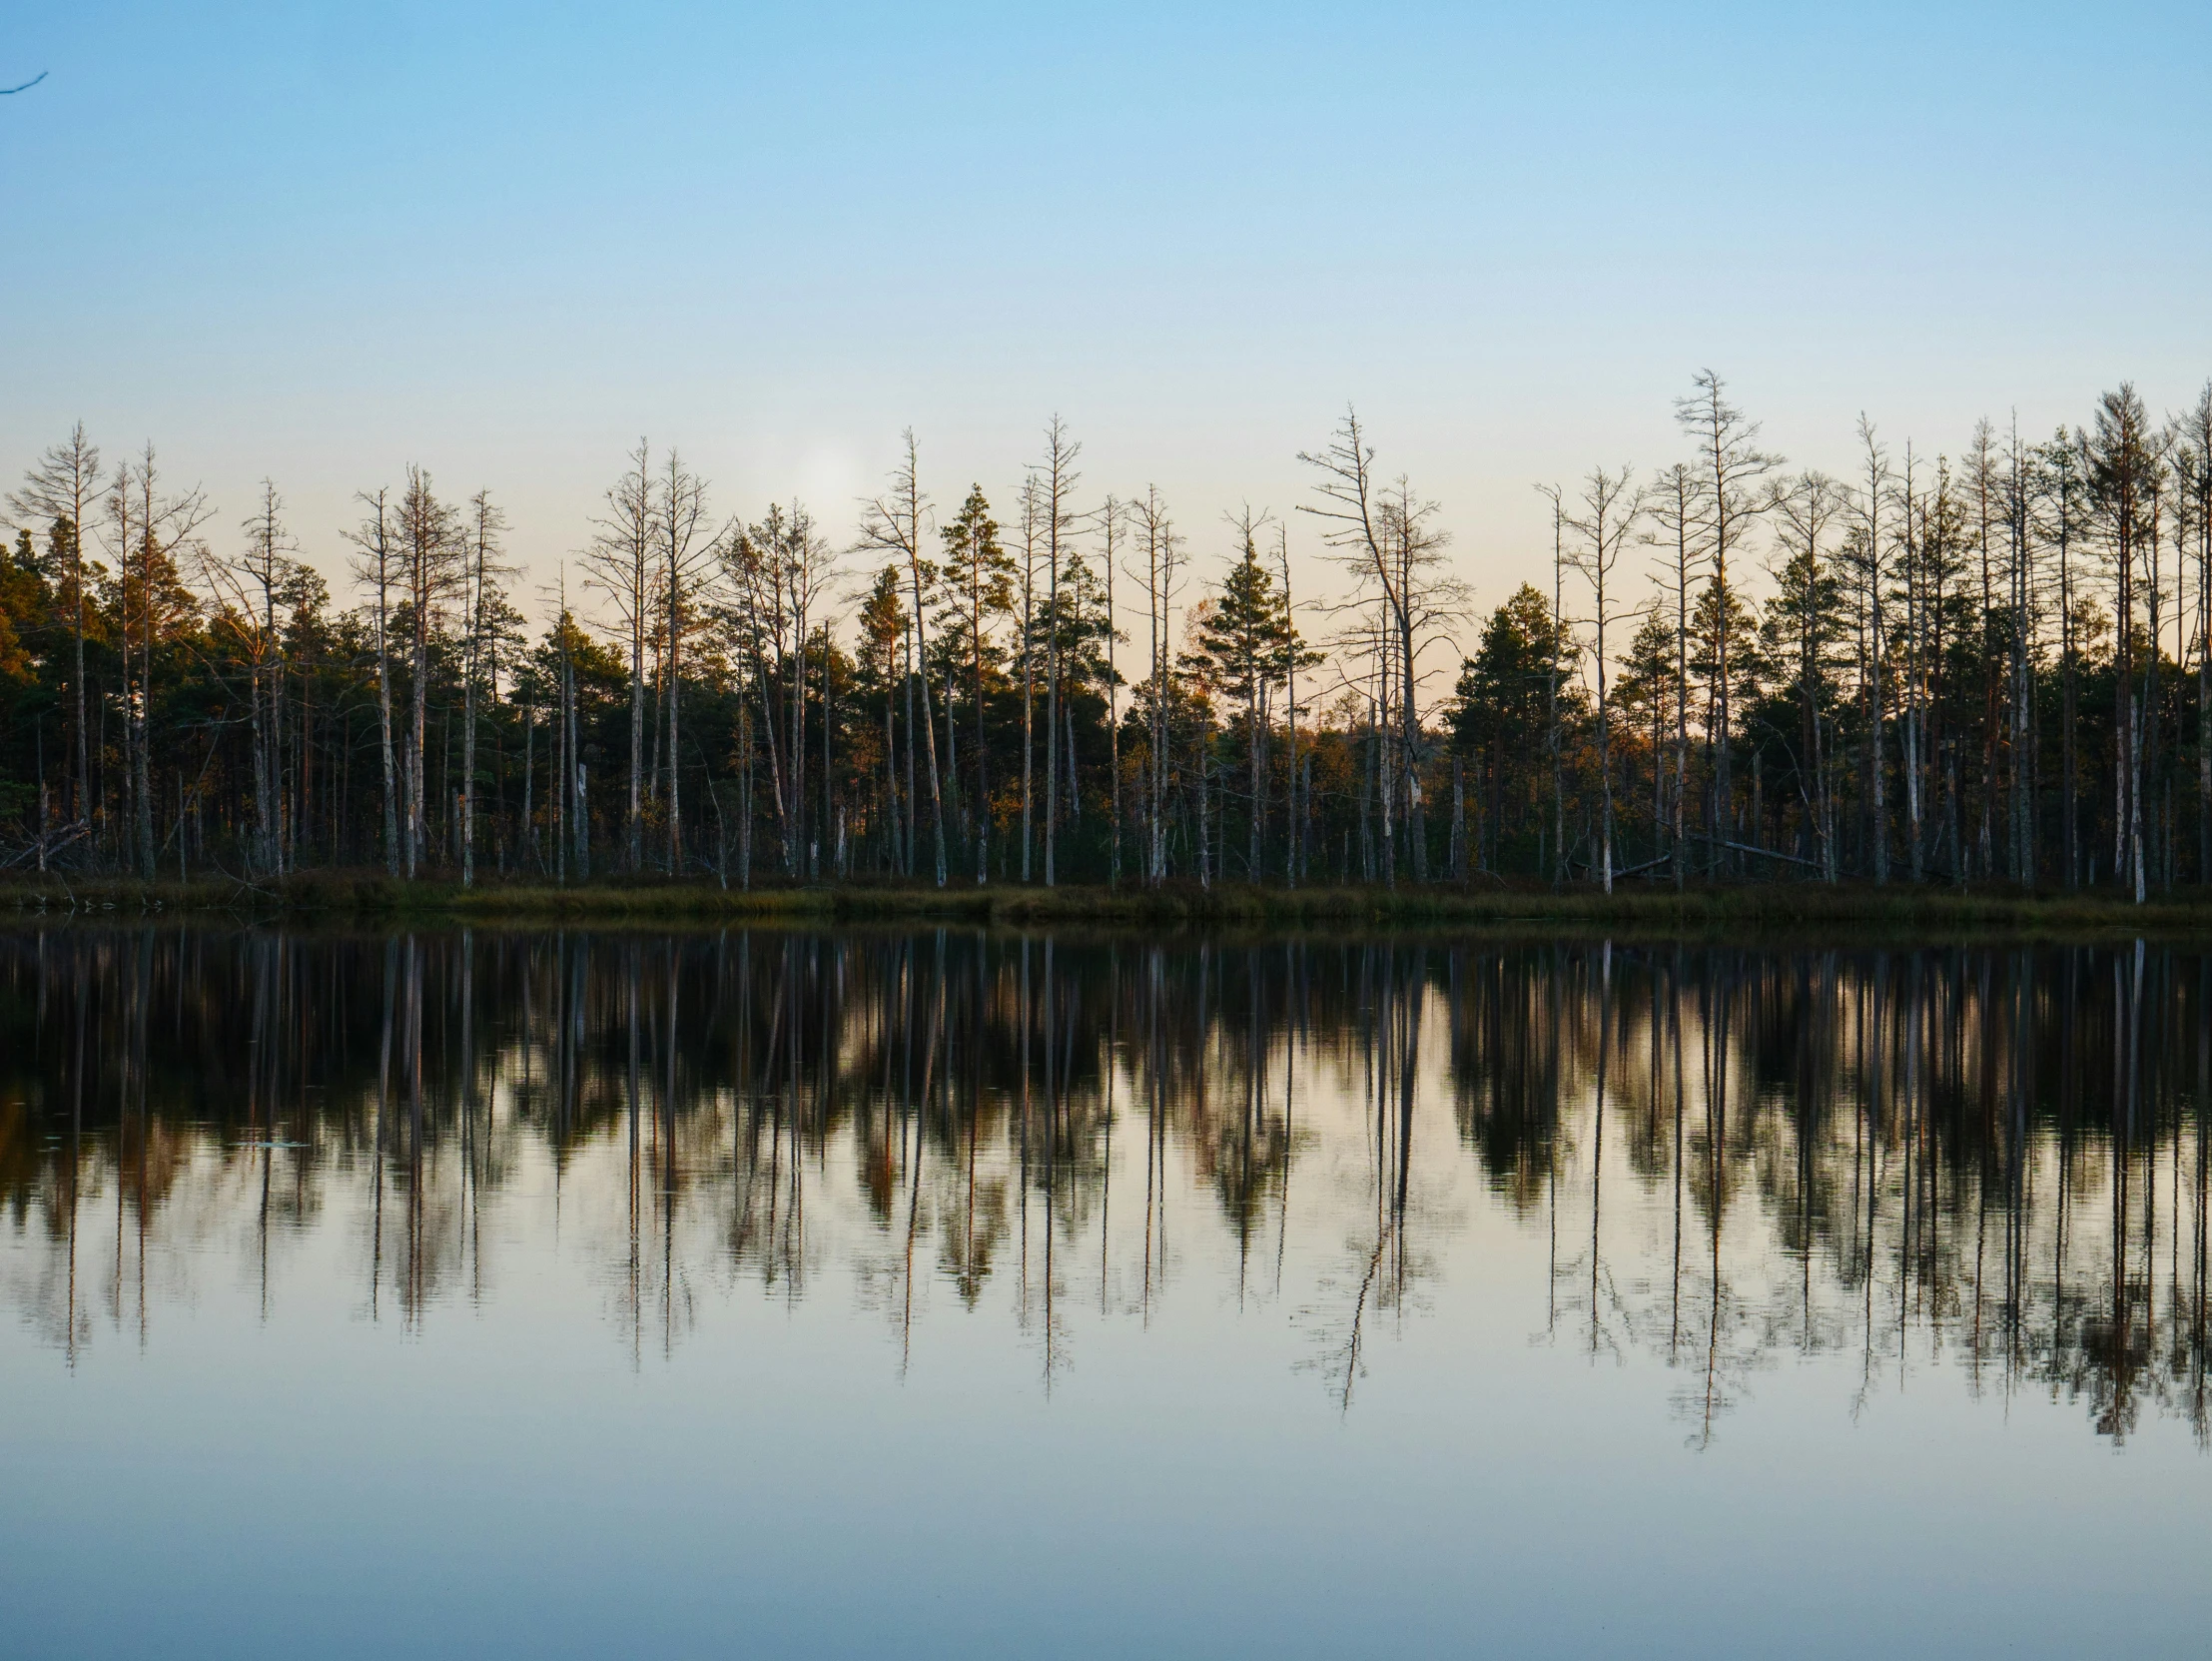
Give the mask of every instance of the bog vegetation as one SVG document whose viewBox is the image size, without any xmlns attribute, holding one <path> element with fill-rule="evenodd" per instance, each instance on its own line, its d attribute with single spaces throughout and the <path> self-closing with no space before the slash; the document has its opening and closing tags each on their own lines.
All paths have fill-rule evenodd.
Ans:
<svg viewBox="0 0 2212 1661">
<path fill-rule="evenodd" d="M 1887 440 L 1861 416 L 1850 476 L 1790 469 L 1710 373 L 1678 405 L 1682 456 L 1653 474 L 1606 463 L 1549 497 L 1551 581 L 1483 599 L 1451 558 L 1439 506 L 1386 464 L 1353 413 L 1301 460 L 1313 488 L 1282 518 L 1244 508 L 1192 533 L 1153 488 L 1122 495 L 1086 488 L 1079 443 L 1056 416 L 1012 493 L 933 505 L 913 437 L 852 545 L 836 545 L 801 502 L 725 519 L 680 453 L 639 442 L 532 630 L 493 494 L 448 495 L 422 470 L 360 494 L 340 593 L 308 562 L 273 482 L 235 525 L 200 491 L 164 478 L 151 445 L 111 468 L 81 426 L 37 459 L 11 496 L 0 578 L 0 864 L 165 878 L 369 867 L 401 879 L 566 881 L 655 872 L 743 885 L 866 878 L 1106 884 L 1790 881 L 2114 887 L 2136 901 L 2211 873 L 2212 386 L 2187 413 L 2155 418 L 2129 386 L 2101 397 L 2085 424 L 2037 439 L 1979 423 L 1954 455 Z M 1292 541 L 1324 544 L 1337 575 L 1326 593 L 1292 592 Z"/>
</svg>

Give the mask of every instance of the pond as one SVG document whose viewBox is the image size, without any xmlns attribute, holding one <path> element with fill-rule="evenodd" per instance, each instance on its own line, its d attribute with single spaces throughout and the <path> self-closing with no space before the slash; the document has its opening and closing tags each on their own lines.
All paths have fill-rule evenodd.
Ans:
<svg viewBox="0 0 2212 1661">
<path fill-rule="evenodd" d="M 11 1654 L 1097 1655 L 2060 1653 L 2195 1644 L 2212 1614 L 2208 1235 L 2212 956 L 2158 945 L 1935 947 L 909 931 L 417 931 L 62 926 L 0 934 L 0 1604 Z"/>
</svg>

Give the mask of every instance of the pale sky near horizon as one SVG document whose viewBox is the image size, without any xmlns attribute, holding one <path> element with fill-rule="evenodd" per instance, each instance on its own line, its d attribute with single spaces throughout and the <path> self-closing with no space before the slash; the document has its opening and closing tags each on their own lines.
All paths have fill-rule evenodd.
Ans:
<svg viewBox="0 0 2212 1661">
<path fill-rule="evenodd" d="M 1056 410 L 1083 441 L 1086 492 L 1164 490 L 1205 576 L 1229 548 L 1221 514 L 1245 499 L 1285 517 L 1309 488 L 1296 460 L 1354 400 L 1390 472 L 1435 498 L 1483 610 L 1549 560 L 1546 510 L 1530 485 L 1628 461 L 1645 471 L 1685 453 L 1670 405 L 1710 365 L 1791 462 L 1844 469 L 1860 409 L 1896 443 L 1956 454 L 1979 415 L 2041 437 L 2129 378 L 2156 412 L 2181 406 L 2212 373 L 2209 9 L 2201 6 L 957 7 L 312 5 L 184 8 L 92 3 L 17 12 L 0 33 L 0 85 L 48 76 L 0 105 L 0 310 L 11 322 L 0 392 L 0 474 L 9 479 L 80 416 L 112 459 L 152 438 L 171 477 L 208 486 L 227 542 L 264 474 L 277 480 L 306 554 L 336 578 L 352 494 L 422 463 L 454 497 L 488 486 L 509 508 L 525 603 L 570 550 L 636 437 L 681 445 L 727 514 L 800 495 L 842 539 L 914 426 L 928 486 L 947 516 L 979 480 L 1003 517 Z"/>
</svg>

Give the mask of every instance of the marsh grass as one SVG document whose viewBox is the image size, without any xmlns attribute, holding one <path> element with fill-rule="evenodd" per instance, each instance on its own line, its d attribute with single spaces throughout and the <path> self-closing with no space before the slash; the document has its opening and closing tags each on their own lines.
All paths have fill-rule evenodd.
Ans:
<svg viewBox="0 0 2212 1661">
<path fill-rule="evenodd" d="M 577 920 L 637 923 L 955 921 L 971 924 L 1403 930 L 1474 929 L 1522 933 L 1614 931 L 1645 935 L 1796 934 L 1836 930 L 1903 937 L 2212 935 L 2212 891 L 2190 891 L 2137 906 L 2114 894 L 1787 884 L 1692 888 L 1622 888 L 1613 894 L 1538 886 L 1265 889 L 1241 885 L 1169 885 L 1160 889 L 952 884 L 943 889 L 887 882 L 725 889 L 712 882 L 624 877 L 571 886 L 491 880 L 466 889 L 451 881 L 396 882 L 377 872 L 318 872 L 262 882 L 226 878 L 179 884 L 15 874 L 0 889 L 0 908 L 24 914 L 306 916 L 343 920 L 531 922 Z"/>
</svg>

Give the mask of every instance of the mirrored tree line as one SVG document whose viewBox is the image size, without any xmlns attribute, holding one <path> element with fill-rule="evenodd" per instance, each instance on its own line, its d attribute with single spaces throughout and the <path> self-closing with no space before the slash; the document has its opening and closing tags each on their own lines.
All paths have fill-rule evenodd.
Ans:
<svg viewBox="0 0 2212 1661">
<path fill-rule="evenodd" d="M 1550 576 L 1485 607 L 1452 557 L 1440 506 L 1386 466 L 1354 412 L 1301 460 L 1311 488 L 1278 514 L 1243 504 L 1200 533 L 1180 525 L 1157 490 L 1095 492 L 1074 434 L 1056 416 L 1012 490 L 935 504 L 915 437 L 846 542 L 797 501 L 727 517 L 681 453 L 639 441 L 561 574 L 525 596 L 502 508 L 487 490 L 455 499 L 420 470 L 359 496 L 339 595 L 300 541 L 273 482 L 232 530 L 203 493 L 166 477 L 151 446 L 112 469 L 81 427 L 36 460 L 9 501 L 0 577 L 0 858 L 7 867 L 257 879 L 322 868 L 554 882 L 656 872 L 742 885 L 840 880 L 1270 884 L 1783 880 L 2112 886 L 2139 900 L 2212 872 L 2212 387 L 2187 412 L 2155 417 L 2127 385 L 2048 437 L 1979 422 L 1954 454 L 1885 435 L 1860 416 L 1847 476 L 1789 466 L 1711 373 L 1676 407 L 1684 456 L 1654 472 L 1603 462 L 1575 485 L 1548 486 Z M 1293 549 L 1327 556 L 1324 591 L 1295 591 Z"/>
<path fill-rule="evenodd" d="M 2206 1437 L 2212 958 L 2167 947 L 1753 951 L 1691 946 L 1123 942 L 952 932 L 833 937 L 788 933 L 352 936 L 52 929 L 0 949 L 0 1186 L 8 1297 L 69 1348 L 154 1322 L 181 1253 L 222 1242 L 270 1287 L 315 1237 L 337 1231 L 365 1309 L 412 1323 L 500 1278 L 502 1211 L 548 1189 L 614 1284 L 629 1342 L 672 1345 L 696 1314 L 692 1286 L 720 1281 L 790 1298 L 858 1282 L 907 1344 L 933 1297 L 1011 1304 L 1049 1377 L 1072 1363 L 1072 1313 L 1141 1320 L 1194 1281 L 1205 1298 L 1297 1307 L 1312 1366 L 1351 1405 L 1378 1326 L 1422 1317 L 1479 1214 L 1544 1251 L 1539 1300 L 1552 1342 L 1667 1361 L 1682 1416 L 1702 1438 L 1775 1366 L 1808 1354 L 1856 1361 L 1867 1395 L 1940 1360 L 1982 1391 L 2075 1401 L 2105 1435 L 2171 1413 Z"/>
</svg>

